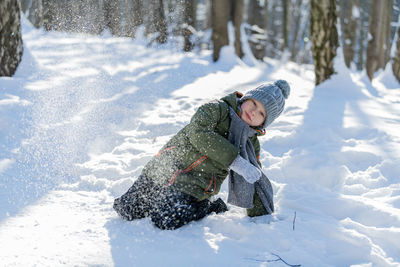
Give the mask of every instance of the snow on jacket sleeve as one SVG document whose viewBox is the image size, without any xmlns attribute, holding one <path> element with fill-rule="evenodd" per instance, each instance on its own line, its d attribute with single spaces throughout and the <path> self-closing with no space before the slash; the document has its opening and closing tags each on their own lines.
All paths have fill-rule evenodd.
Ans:
<svg viewBox="0 0 400 267">
<path fill-rule="evenodd" d="M 223 136 L 216 131 L 217 126 L 222 120 L 226 120 L 226 113 L 224 117 L 224 108 L 217 102 L 203 104 L 193 116 L 190 123 L 187 127 L 187 133 L 190 143 L 201 153 L 205 155 L 210 159 L 222 165 L 226 170 L 239 153 L 239 149 L 232 144 Z M 226 130 L 227 132 L 229 129 L 229 123 L 228 126 Z"/>
</svg>

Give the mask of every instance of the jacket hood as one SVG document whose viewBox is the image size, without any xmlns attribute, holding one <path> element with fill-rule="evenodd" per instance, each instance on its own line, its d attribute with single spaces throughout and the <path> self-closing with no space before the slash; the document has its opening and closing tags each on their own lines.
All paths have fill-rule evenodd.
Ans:
<svg viewBox="0 0 400 267">
<path fill-rule="evenodd" d="M 240 110 L 239 105 L 240 107 L 239 101 L 243 94 L 237 91 L 235 92 L 230 94 L 220 99 L 225 102 L 234 109 L 234 110 L 239 116 L 240 118 Z M 261 127 L 252 127 L 257 130 L 257 135 L 261 136 L 264 135 L 265 135 L 265 129 Z"/>
</svg>

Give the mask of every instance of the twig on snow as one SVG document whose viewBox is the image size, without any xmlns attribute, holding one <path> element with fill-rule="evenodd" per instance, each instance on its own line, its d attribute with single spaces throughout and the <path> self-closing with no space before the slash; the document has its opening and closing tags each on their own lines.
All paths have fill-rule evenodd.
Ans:
<svg viewBox="0 0 400 267">
<path fill-rule="evenodd" d="M 296 210 L 294 213 L 293 226 L 293 232 L 295 230 L 295 226 L 296 214 Z"/>
<path fill-rule="evenodd" d="M 272 261 L 281 261 L 285 264 L 291 267 L 299 267 L 302 265 L 298 264 L 294 264 L 296 265 L 289 264 L 278 255 L 273 253 L 270 253 L 273 255 L 279 258 L 278 259 Z"/>
<path fill-rule="evenodd" d="M 281 261 L 288 266 L 293 267 L 299 267 L 302 265 L 298 264 L 293 265 L 288 263 L 284 260 L 278 255 L 273 253 L 270 254 L 277 257 L 277 259 L 271 260 L 261 260 L 257 259 L 247 258 L 246 259 L 255 261 L 260 262 L 276 262 Z"/>
</svg>

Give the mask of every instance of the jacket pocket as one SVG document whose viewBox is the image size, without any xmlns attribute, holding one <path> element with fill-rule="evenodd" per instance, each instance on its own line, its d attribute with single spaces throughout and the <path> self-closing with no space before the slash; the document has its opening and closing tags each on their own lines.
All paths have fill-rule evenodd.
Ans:
<svg viewBox="0 0 400 267">
<path fill-rule="evenodd" d="M 174 183 L 177 176 L 183 173 L 187 173 L 191 171 L 194 168 L 199 165 L 205 160 L 209 157 L 205 155 L 201 157 L 188 166 L 186 169 L 180 169 L 173 173 L 171 178 L 168 184 L 169 185 L 175 184 Z"/>
</svg>

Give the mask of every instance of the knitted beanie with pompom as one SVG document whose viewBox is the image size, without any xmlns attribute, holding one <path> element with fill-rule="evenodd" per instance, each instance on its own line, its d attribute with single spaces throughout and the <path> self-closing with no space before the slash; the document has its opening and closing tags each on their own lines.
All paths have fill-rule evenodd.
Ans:
<svg viewBox="0 0 400 267">
<path fill-rule="evenodd" d="M 262 127 L 265 128 L 269 125 L 281 114 L 284 109 L 285 103 L 285 99 L 289 98 L 290 92 L 290 87 L 288 83 L 284 80 L 278 80 L 272 84 L 263 84 L 254 89 L 250 90 L 243 95 L 239 100 L 239 104 L 242 104 L 245 100 L 250 99 L 255 99 L 261 102 L 264 106 L 267 113 L 267 117 Z"/>
</svg>

